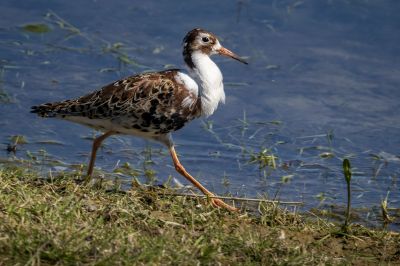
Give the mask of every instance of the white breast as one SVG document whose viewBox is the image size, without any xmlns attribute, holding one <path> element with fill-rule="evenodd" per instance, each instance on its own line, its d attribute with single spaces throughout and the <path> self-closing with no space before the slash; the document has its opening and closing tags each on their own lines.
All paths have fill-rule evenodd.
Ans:
<svg viewBox="0 0 400 266">
<path fill-rule="evenodd" d="M 178 72 L 176 76 L 175 74 L 175 80 L 179 83 L 184 85 L 189 91 L 193 93 L 197 96 L 198 94 L 198 86 L 196 82 L 188 75 L 184 73 L 180 72 Z"/>
<path fill-rule="evenodd" d="M 191 77 L 184 73 L 180 72 L 179 71 L 175 77 L 175 80 L 179 83 L 184 85 L 186 89 L 192 93 L 194 95 L 190 95 L 183 99 L 182 103 L 182 107 L 187 108 L 192 108 L 193 106 L 196 102 L 198 95 L 198 86 L 197 84 Z"/>
<path fill-rule="evenodd" d="M 207 117 L 211 115 L 217 108 L 219 102 L 224 103 L 225 101 L 225 95 L 223 85 L 223 79 L 222 74 L 217 65 L 210 59 L 208 55 L 201 53 L 203 52 L 198 51 L 191 54 L 192 61 L 195 67 L 192 71 L 194 77 L 199 81 L 200 87 L 201 104 L 202 108 L 202 114 Z"/>
</svg>

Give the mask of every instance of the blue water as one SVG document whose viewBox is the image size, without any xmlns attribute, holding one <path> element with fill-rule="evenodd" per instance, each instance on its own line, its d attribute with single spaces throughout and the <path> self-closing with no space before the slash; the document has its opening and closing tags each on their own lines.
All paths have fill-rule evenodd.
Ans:
<svg viewBox="0 0 400 266">
<path fill-rule="evenodd" d="M 173 67 L 184 68 L 181 52 L 181 41 L 186 32 L 195 27 L 201 27 L 216 33 L 224 46 L 247 58 L 250 64 L 245 66 L 227 58 L 215 58 L 224 75 L 227 100 L 209 120 L 197 120 L 173 135 L 177 149 L 186 168 L 211 190 L 223 194 L 228 191 L 235 195 L 253 197 L 263 196 L 305 202 L 305 208 L 345 205 L 345 184 L 341 169 L 341 159 L 349 156 L 353 167 L 353 207 L 370 209 L 363 214 L 374 226 L 376 212 L 382 200 L 388 196 L 388 207 L 400 209 L 399 177 L 400 173 L 400 19 L 400 1 L 342 1 L 338 0 L 290 1 L 205 1 L 198 2 L 166 1 L 27 1 L 2 0 L 0 4 L 0 137 L 1 159 L 27 158 L 27 153 L 37 155 L 40 149 L 46 150 L 48 156 L 63 162 L 64 166 L 87 162 L 91 144 L 88 138 L 96 134 L 90 129 L 64 121 L 40 119 L 29 113 L 30 106 L 45 102 L 74 98 L 94 90 L 119 78 L 136 73 Z M 155 164 L 149 166 L 157 172 L 158 183 L 164 182 L 170 175 L 187 184 L 174 170 L 163 146 L 128 136 L 108 139 L 98 157 L 97 167 L 110 172 L 119 165 L 128 162 L 135 168 L 143 170 L 146 152 L 151 147 Z M 276 157 L 277 169 L 266 168 L 260 169 L 258 164 L 250 163 L 252 156 L 265 148 Z M 29 144 L 17 146 L 17 154 L 7 153 L 6 148 L 12 135 L 25 135 Z M 52 31 L 45 33 L 33 33 L 22 30 L 23 25 L 45 23 Z M 62 145 L 41 143 L 48 140 L 54 141 Z M 399 217 L 391 228 L 398 229 Z M 212 126 L 212 130 L 205 130 L 206 123 Z M 333 158 L 322 158 L 332 153 Z M 71 25 L 80 31 L 70 30 Z"/>
</svg>

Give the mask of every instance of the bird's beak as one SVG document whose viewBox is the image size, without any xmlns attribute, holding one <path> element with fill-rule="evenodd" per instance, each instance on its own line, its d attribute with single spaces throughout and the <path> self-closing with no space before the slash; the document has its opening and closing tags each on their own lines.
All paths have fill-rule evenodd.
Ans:
<svg viewBox="0 0 400 266">
<path fill-rule="evenodd" d="M 232 58 L 239 61 L 240 62 L 245 64 L 249 64 L 247 62 L 231 51 L 230 50 L 223 47 L 221 47 L 221 48 L 217 50 L 220 55 L 224 55 Z"/>
</svg>

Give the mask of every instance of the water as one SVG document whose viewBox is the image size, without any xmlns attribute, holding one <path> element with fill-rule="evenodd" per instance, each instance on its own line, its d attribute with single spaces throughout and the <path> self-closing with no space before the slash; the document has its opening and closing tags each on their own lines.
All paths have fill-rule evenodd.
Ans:
<svg viewBox="0 0 400 266">
<path fill-rule="evenodd" d="M 1 68 L 0 99 L 0 122 L 1 158 L 14 158 L 5 150 L 11 135 L 24 135 L 29 143 L 18 147 L 16 158 L 26 158 L 28 153 L 38 156 L 38 151 L 44 149 L 47 155 L 69 165 L 87 162 L 93 131 L 84 127 L 63 121 L 40 119 L 29 113 L 30 105 L 76 97 L 96 89 L 117 79 L 138 72 L 175 67 L 184 68 L 181 52 L 181 40 L 186 32 L 196 26 L 208 29 L 221 37 L 223 45 L 248 59 L 250 65 L 246 66 L 226 58 L 215 58 L 224 75 L 227 100 L 209 120 L 196 120 L 173 136 L 185 167 L 211 190 L 223 194 L 228 191 L 235 195 L 254 197 L 264 195 L 275 198 L 305 202 L 304 210 L 315 207 L 344 206 L 346 192 L 340 161 L 345 157 L 350 157 L 353 168 L 353 206 L 367 210 L 360 215 L 370 224 L 376 225 L 380 202 L 388 196 L 388 206 L 397 210 L 400 206 L 399 180 L 400 170 L 400 88 L 400 20 L 398 16 L 400 5 L 399 1 L 328 1 L 206 1 L 186 3 L 179 1 L 21 1 L 3 0 L 0 4 L 0 64 Z M 132 137 L 118 137 L 107 140 L 96 165 L 108 172 L 128 161 L 134 168 L 142 169 L 151 147 L 153 164 L 149 166 L 157 172 L 158 182 L 164 182 L 170 174 L 185 182 L 176 174 L 164 147 Z M 259 164 L 249 162 L 265 148 L 276 157 L 277 169 L 266 168 L 260 169 Z M 51 31 L 39 34 L 22 30 L 23 25 L 43 23 L 50 27 Z M 399 230 L 398 222 L 391 229 Z M 55 141 L 57 145 L 43 142 Z"/>
</svg>

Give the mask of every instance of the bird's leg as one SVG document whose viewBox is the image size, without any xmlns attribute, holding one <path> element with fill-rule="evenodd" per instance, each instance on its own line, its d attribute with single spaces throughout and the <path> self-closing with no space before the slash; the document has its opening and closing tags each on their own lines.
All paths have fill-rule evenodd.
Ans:
<svg viewBox="0 0 400 266">
<path fill-rule="evenodd" d="M 188 173 L 180 162 L 176 153 L 173 145 L 170 145 L 169 148 L 173 161 L 176 171 L 178 172 L 191 182 L 194 186 L 200 189 L 206 196 L 210 196 L 211 198 L 211 203 L 212 203 L 214 207 L 221 207 L 229 210 L 230 211 L 237 211 L 238 209 L 225 203 L 225 202 L 220 199 L 216 198 L 213 198 L 214 194 L 212 193 L 203 186 L 193 177 Z"/>
<path fill-rule="evenodd" d="M 88 168 L 87 174 L 86 183 L 90 181 L 92 176 L 94 166 L 96 158 L 97 151 L 103 141 L 108 137 L 116 133 L 112 131 L 107 131 L 102 135 L 96 138 L 93 142 L 91 156 Z"/>
</svg>

